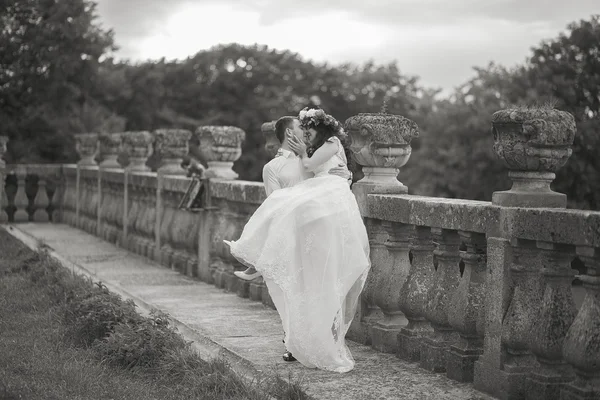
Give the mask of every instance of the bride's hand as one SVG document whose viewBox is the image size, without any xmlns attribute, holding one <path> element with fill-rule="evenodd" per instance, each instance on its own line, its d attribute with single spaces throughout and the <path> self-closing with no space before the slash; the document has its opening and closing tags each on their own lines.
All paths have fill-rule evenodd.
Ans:
<svg viewBox="0 0 600 400">
<path fill-rule="evenodd" d="M 288 133 L 288 143 L 290 147 L 296 154 L 302 158 L 307 156 L 306 149 L 307 147 L 305 143 L 297 138 L 297 137 L 293 135 Z"/>
</svg>

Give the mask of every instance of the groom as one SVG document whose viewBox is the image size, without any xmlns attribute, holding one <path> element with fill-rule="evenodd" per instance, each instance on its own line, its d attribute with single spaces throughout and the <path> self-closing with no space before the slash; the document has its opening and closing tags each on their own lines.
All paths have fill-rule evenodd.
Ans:
<svg viewBox="0 0 600 400">
<path fill-rule="evenodd" d="M 275 190 L 291 187 L 313 176 L 311 172 L 307 171 L 302 164 L 300 159 L 291 149 L 288 142 L 286 133 L 290 133 L 293 136 L 303 141 L 305 132 L 300 125 L 300 121 L 295 117 L 285 116 L 276 121 L 275 128 L 275 132 L 276 136 L 281 143 L 281 147 L 274 159 L 267 163 L 263 169 L 263 180 L 267 196 L 271 195 Z M 248 268 L 244 271 L 235 271 L 234 274 L 241 279 L 246 280 L 252 280 L 262 275 L 253 268 Z M 351 176 L 342 164 L 339 167 L 328 170 L 330 174 L 339 176 L 348 179 L 350 185 L 352 181 Z M 270 293 L 271 297 L 278 297 L 282 298 L 283 294 L 279 288 L 272 287 Z M 283 356 L 284 361 L 296 361 L 291 352 L 286 351 Z M 282 300 L 278 304 L 285 304 Z"/>
<path fill-rule="evenodd" d="M 275 132 L 276 136 L 281 143 L 281 147 L 275 157 L 263 167 L 263 180 L 267 196 L 268 196 L 276 190 L 293 186 L 309 178 L 313 177 L 313 174 L 304 168 L 299 158 L 290 148 L 286 133 L 287 132 L 304 142 L 305 131 L 301 128 L 299 119 L 295 117 L 285 116 L 277 120 L 275 127 Z M 244 280 L 252 280 L 262 275 L 253 268 L 249 268 L 244 271 L 235 271 L 234 274 L 238 277 Z M 338 166 L 340 167 L 329 170 L 329 174 L 336 175 L 348 179 L 351 184 L 351 177 L 343 165 Z"/>
</svg>

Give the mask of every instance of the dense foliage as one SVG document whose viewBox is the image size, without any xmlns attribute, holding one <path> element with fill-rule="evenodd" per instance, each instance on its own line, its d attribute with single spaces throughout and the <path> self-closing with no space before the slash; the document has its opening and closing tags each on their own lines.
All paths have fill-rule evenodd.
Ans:
<svg viewBox="0 0 600 400">
<path fill-rule="evenodd" d="M 179 127 L 191 129 L 203 124 L 236 125 L 248 132 L 242 156 L 235 166 L 242 179 L 260 180 L 262 166 L 268 159 L 260 129 L 262 123 L 296 111 L 309 104 L 319 104 L 342 121 L 358 112 L 377 112 L 387 97 L 389 112 L 403 115 L 415 120 L 421 128 L 421 136 L 413 142 L 413 156 L 399 177 L 416 194 L 490 200 L 492 191 L 509 188 L 506 170 L 493 154 L 489 120 L 493 111 L 509 106 L 542 103 L 552 98 L 557 108 L 571 112 L 576 117 L 578 129 L 572 157 L 558 175 L 555 188 L 569 195 L 572 207 L 600 209 L 600 161 L 593 156 L 599 144 L 600 80 L 600 15 L 569 25 L 565 33 L 534 48 L 527 63 L 510 70 L 494 64 L 475 69 L 475 76 L 444 99 L 434 90 L 422 87 L 417 77 L 403 75 L 396 64 L 380 65 L 370 62 L 360 65 L 347 64 L 334 66 L 310 62 L 289 51 L 279 51 L 262 46 L 220 45 L 180 61 L 160 60 L 135 64 L 112 59 L 115 48 L 112 32 L 104 30 L 96 21 L 95 3 L 87 0 L 0 0 L 0 121 L 0 135 L 10 136 L 8 162 L 71 162 L 75 156 L 72 134 L 85 131 L 102 132 Z"/>
</svg>

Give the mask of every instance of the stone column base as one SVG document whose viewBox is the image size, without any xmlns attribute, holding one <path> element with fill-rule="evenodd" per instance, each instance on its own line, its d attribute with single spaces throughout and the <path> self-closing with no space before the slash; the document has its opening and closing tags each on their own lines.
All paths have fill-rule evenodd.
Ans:
<svg viewBox="0 0 600 400">
<path fill-rule="evenodd" d="M 371 329 L 371 347 L 377 351 L 396 354 L 398 351 L 398 335 L 401 329 L 406 325 L 407 321 L 405 317 L 403 315 L 399 316 L 395 316 L 393 322 L 380 321 L 380 322 L 374 324 Z"/>
<path fill-rule="evenodd" d="M 432 332 L 430 325 L 426 321 L 418 322 L 414 322 L 412 327 L 410 321 L 408 326 L 401 329 L 398 335 L 398 358 L 411 362 L 416 362 L 420 361 L 421 356 L 421 344 L 424 337 Z"/>
<path fill-rule="evenodd" d="M 235 279 L 238 279 L 237 290 L 236 292 L 238 297 L 245 298 L 249 298 L 249 296 L 250 286 L 251 282 L 235 277 Z"/>
<path fill-rule="evenodd" d="M 526 379 L 526 400 L 536 400 L 559 399 L 562 387 L 567 383 L 572 382 L 575 376 L 564 375 L 550 371 L 540 371 L 536 370 L 531 372 Z"/>
<path fill-rule="evenodd" d="M 451 338 L 452 334 L 439 334 L 429 337 L 423 337 L 421 341 L 420 367 L 431 372 L 446 372 L 447 354 L 450 347 L 454 342 Z"/>
<path fill-rule="evenodd" d="M 262 287 L 265 286 L 264 282 L 262 277 L 258 277 L 260 278 L 255 279 L 249 283 L 249 298 L 254 301 L 262 301 Z"/>
<path fill-rule="evenodd" d="M 262 288 L 262 303 L 266 306 L 271 307 L 269 308 L 275 309 L 275 306 L 269 293 L 266 285 L 265 284 Z"/>
<path fill-rule="evenodd" d="M 472 382 L 474 378 L 474 373 L 475 363 L 483 353 L 483 351 L 480 347 L 462 348 L 455 346 L 451 346 L 447 354 L 446 371 L 446 376 L 451 379 L 461 382 Z"/>
<path fill-rule="evenodd" d="M 560 393 L 560 400 L 595 400 L 600 399 L 600 387 L 595 389 L 591 387 L 582 387 L 578 386 L 574 383 L 569 383 L 562 386 Z"/>
</svg>

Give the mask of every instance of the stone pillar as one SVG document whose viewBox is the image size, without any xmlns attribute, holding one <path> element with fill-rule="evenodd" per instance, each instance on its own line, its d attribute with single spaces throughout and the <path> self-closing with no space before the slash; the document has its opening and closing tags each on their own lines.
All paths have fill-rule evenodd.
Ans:
<svg viewBox="0 0 600 400">
<path fill-rule="evenodd" d="M 572 367 L 577 377 L 573 382 L 562 385 L 561 400 L 573 400 L 596 399 L 600 398 L 600 248 L 577 247 L 577 255 L 584 262 L 588 273 L 579 277 L 583 282 L 586 293 L 584 300 L 564 339 L 562 353 L 564 358 Z"/>
<path fill-rule="evenodd" d="M 509 191 L 497 192 L 493 193 L 493 204 L 508 207 L 542 207 L 565 208 L 567 201 L 566 195 L 554 192 L 550 187 L 551 182 L 555 179 L 555 172 L 566 163 L 572 152 L 571 147 L 573 143 L 576 130 L 574 117 L 569 113 L 552 109 L 502 109 L 492 115 L 492 130 L 494 138 L 494 150 L 500 158 L 510 170 L 509 175 L 513 182 L 513 186 Z"/>
<path fill-rule="evenodd" d="M 146 164 L 147 160 L 152 154 L 154 137 L 149 131 L 130 131 L 123 133 L 123 147 L 129 158 L 130 162 L 129 166 L 127 168 L 128 171 L 150 172 L 150 168 Z"/>
<path fill-rule="evenodd" d="M 486 313 L 484 347 L 484 353 L 476 363 L 474 385 L 477 389 L 501 398 L 510 398 L 522 392 L 523 375 L 532 362 L 522 346 L 521 334 L 525 334 L 525 330 L 517 328 L 522 318 L 507 315 L 509 303 L 513 303 L 512 283 L 518 281 L 517 277 L 530 274 L 526 269 L 534 267 L 525 263 L 525 267 L 514 270 L 512 251 L 528 244 L 518 243 L 513 247 L 511 243 L 512 235 L 509 221 L 514 217 L 515 207 L 537 207 L 566 208 L 566 197 L 551 190 L 549 185 L 558 169 L 565 164 L 571 153 L 570 147 L 573 142 L 576 128 L 573 116 L 568 113 L 548 108 L 520 108 L 497 111 L 492 118 L 492 133 L 494 137 L 494 151 L 510 170 L 509 175 L 513 181 L 513 187 L 508 191 L 493 193 L 492 205 L 500 207 L 499 214 L 500 225 L 490 228 L 487 238 L 488 274 L 485 304 Z M 533 318 L 529 310 L 525 310 L 526 315 Z M 522 288 L 524 283 L 518 282 Z"/>
<path fill-rule="evenodd" d="M 389 253 L 388 262 L 381 266 L 376 286 L 374 290 L 374 297 L 375 303 L 383 313 L 383 318 L 372 326 L 372 347 L 379 351 L 390 353 L 397 353 L 398 347 L 397 337 L 402 327 L 406 326 L 407 320 L 399 308 L 400 290 L 405 282 L 410 269 L 409 250 L 409 239 L 413 229 L 412 225 L 384 221 L 383 226 L 389 235 L 385 245 Z"/>
<path fill-rule="evenodd" d="M 41 171 L 38 174 L 39 179 L 38 182 L 38 187 L 36 195 L 34 199 L 34 206 L 35 210 L 33 216 L 34 222 L 44 223 L 49 222 L 50 218 L 47 209 L 50 204 L 50 201 L 47 194 L 47 186 L 46 177 Z"/>
<path fill-rule="evenodd" d="M 407 187 L 397 180 L 399 169 L 407 163 L 411 154 L 410 141 L 419 135 L 418 128 L 415 122 L 402 116 L 383 113 L 372 114 L 364 113 L 349 118 L 345 123 L 345 129 L 351 137 L 351 149 L 358 164 L 362 166 L 364 177 L 353 185 L 353 191 L 357 199 L 362 216 L 367 216 L 367 195 L 371 193 L 388 194 L 406 194 L 408 191 Z"/>
<path fill-rule="evenodd" d="M 100 169 L 121 169 L 121 166 L 117 160 L 123 145 L 123 133 L 102 133 L 98 137 L 100 153 L 103 159 L 103 160 L 100 164 Z"/>
<path fill-rule="evenodd" d="M 464 270 L 457 289 L 449 304 L 448 319 L 451 327 L 459 333 L 460 338 L 457 344 L 451 346 L 447 360 L 446 371 L 449 378 L 462 382 L 472 382 L 474 375 L 474 364 L 482 353 L 483 338 L 484 334 L 483 327 L 486 268 L 486 248 L 485 235 L 480 233 L 458 231 L 468 250 L 459 252 L 464 265 Z"/>
<path fill-rule="evenodd" d="M 560 389 L 563 384 L 573 380 L 574 376 L 571 368 L 562 358 L 563 342 L 567 332 L 575 318 L 576 310 L 571 288 L 574 272 L 571 268 L 571 262 L 574 257 L 574 249 L 570 246 L 561 245 L 543 242 L 538 242 L 537 246 L 541 251 L 543 265 L 542 274 L 544 278 L 542 301 L 533 324 L 532 337 L 530 347 L 538 362 L 538 366 L 531 371 L 527 379 L 527 398 L 534 400 L 556 399 L 560 398 Z"/>
<path fill-rule="evenodd" d="M 502 342 L 506 349 L 506 359 L 504 365 L 505 379 L 503 391 L 506 399 L 517 399 L 524 395 L 526 390 L 525 379 L 527 375 L 535 366 L 535 360 L 530 350 L 530 346 L 535 319 L 537 315 L 537 307 L 532 307 L 532 304 L 541 304 L 540 275 L 541 268 L 538 256 L 539 252 L 534 241 L 515 239 L 512 241 L 513 251 L 513 264 L 511 270 L 513 288 L 513 295 L 503 322 L 502 331 Z"/>
<path fill-rule="evenodd" d="M 238 179 L 238 174 L 232 170 L 234 162 L 238 160 L 242 153 L 241 145 L 245 139 L 245 133 L 242 129 L 231 126 L 199 126 L 195 133 L 199 142 L 199 149 L 200 153 L 207 163 L 208 167 L 204 177 L 230 180 Z"/>
<path fill-rule="evenodd" d="M 435 272 L 433 258 L 434 245 L 431 238 L 431 228 L 422 226 L 416 226 L 414 236 L 410 244 L 410 250 L 413 257 L 408 276 L 400 291 L 400 299 L 399 303 L 400 309 L 405 315 L 408 321 L 407 326 L 402 328 L 398 336 L 398 356 L 404 360 L 416 362 L 420 360 L 421 340 L 432 332 L 431 324 L 425 319 L 427 296 L 432 287 Z"/>
<path fill-rule="evenodd" d="M 28 173 L 26 167 L 22 165 L 18 165 L 15 172 L 17 179 L 17 191 L 15 195 L 14 201 L 14 205 L 16 209 L 13 218 L 15 223 L 25 222 L 29 222 L 29 215 L 27 209 L 29 205 L 29 201 L 27 197 L 25 189 L 26 183 L 26 178 Z"/>
<path fill-rule="evenodd" d="M 156 149 L 162 157 L 162 166 L 158 169 L 158 173 L 162 175 L 186 175 L 186 171 L 181 166 L 183 159 L 189 152 L 189 141 L 191 137 L 191 131 L 180 129 L 159 129 L 154 131 L 156 145 Z"/>
<path fill-rule="evenodd" d="M 99 146 L 98 138 L 98 134 L 94 133 L 86 133 L 82 134 L 78 134 L 74 135 L 76 142 L 76 150 L 79 155 L 81 159 L 78 163 L 78 166 L 83 167 L 89 166 L 93 167 L 97 166 L 95 159 Z"/>
<path fill-rule="evenodd" d="M 281 143 L 277 137 L 275 133 L 275 126 L 277 121 L 272 121 L 270 122 L 262 123 L 261 130 L 265 139 L 265 150 L 270 157 L 270 158 L 274 158 L 281 147 Z"/>
<path fill-rule="evenodd" d="M 457 288 L 460 276 L 459 264 L 460 258 L 459 252 L 460 238 L 456 231 L 436 228 L 432 228 L 432 231 L 436 245 L 434 252 L 438 264 L 428 296 L 425 315 L 433 328 L 433 333 L 422 338 L 421 345 L 420 367 L 432 372 L 446 372 L 447 353 L 451 345 L 455 343 L 457 333 L 452 330 L 448 320 L 448 309 L 452 298 Z"/>
<path fill-rule="evenodd" d="M 8 222 L 8 216 L 5 209 L 8 205 L 8 200 L 5 191 L 5 184 L 6 176 L 5 163 L 3 157 L 7 150 L 7 144 L 9 140 L 7 136 L 0 136 L 0 223 L 4 223 Z"/>
</svg>

